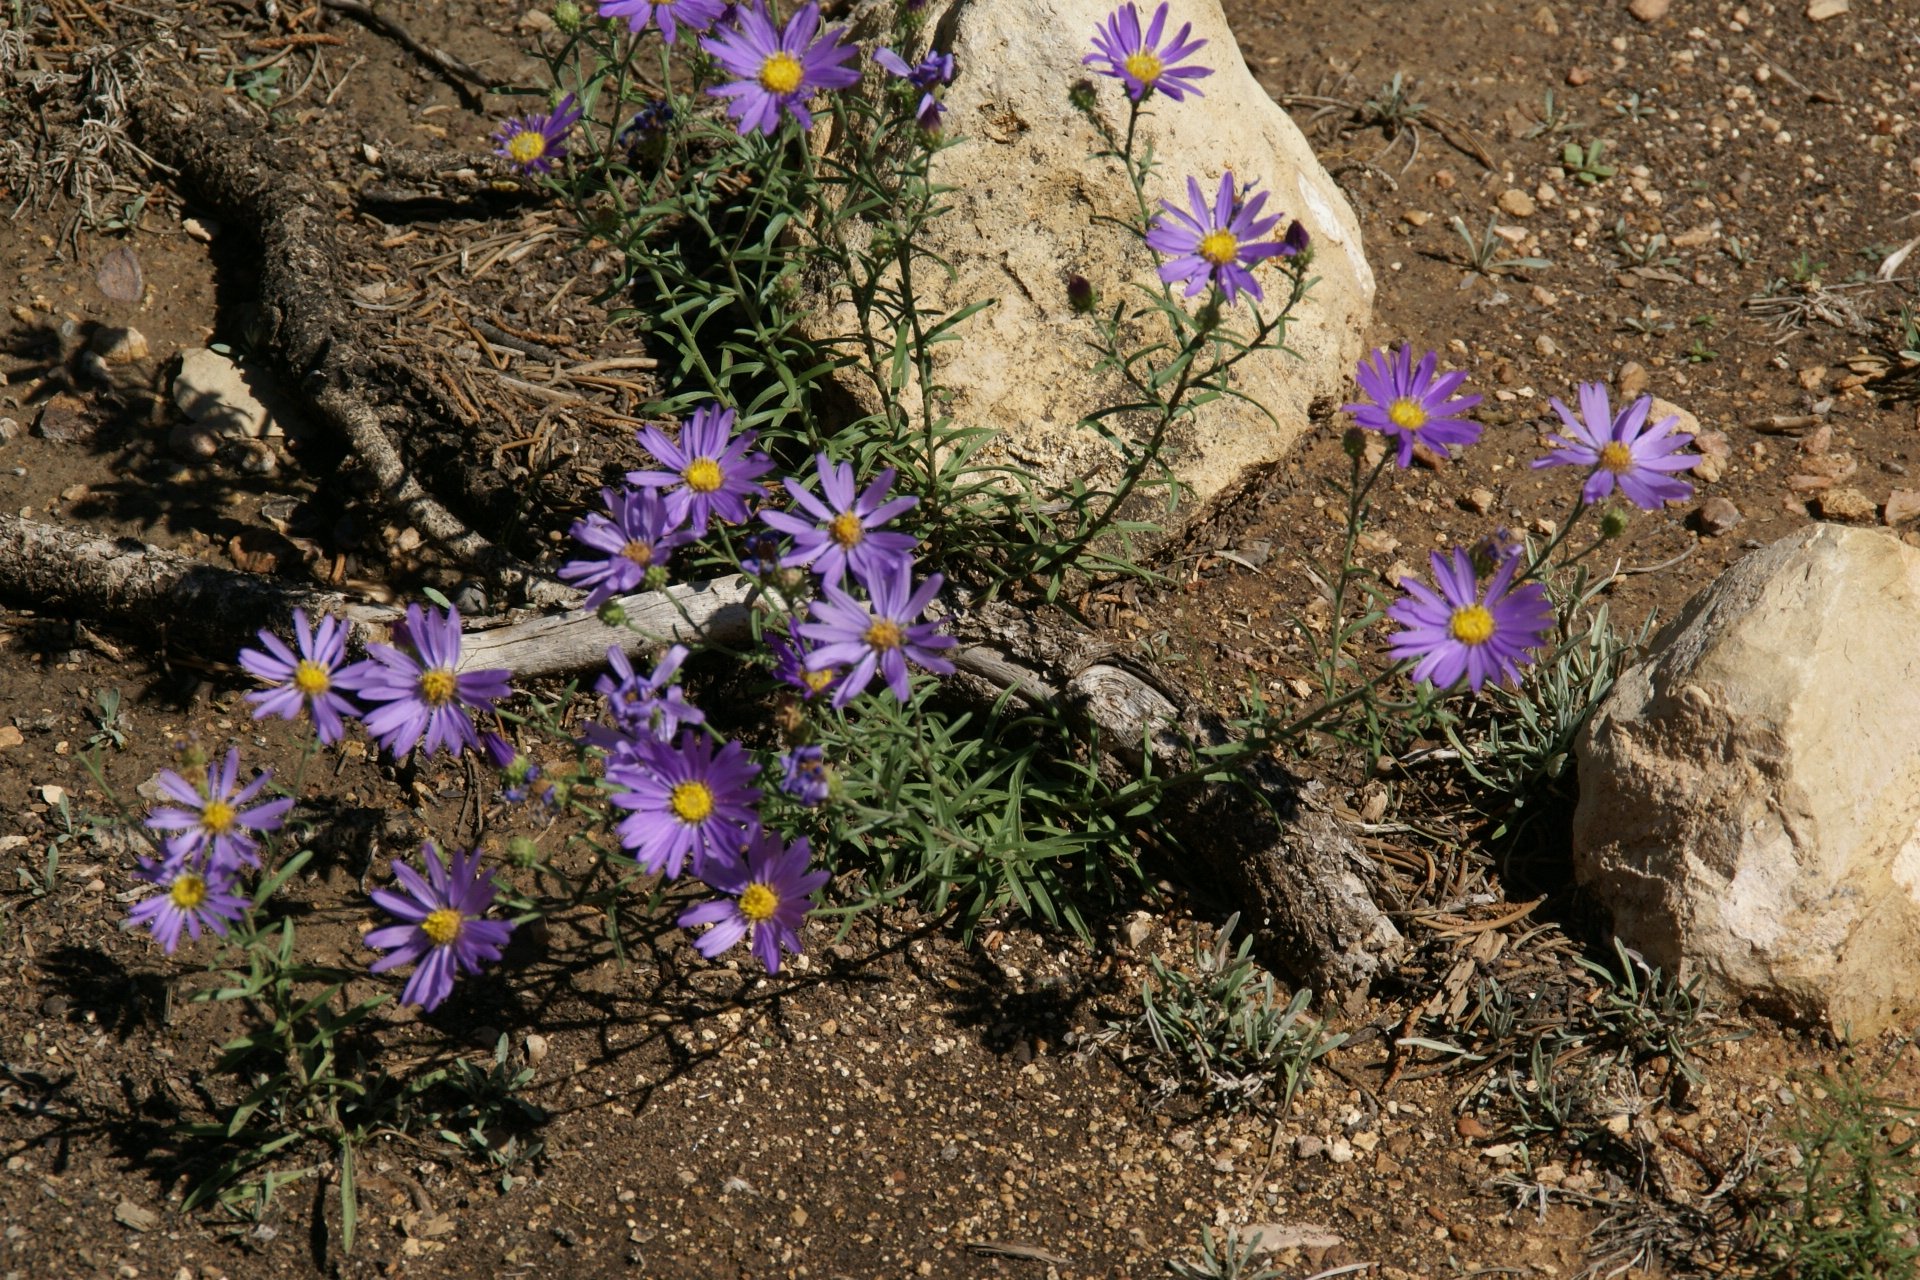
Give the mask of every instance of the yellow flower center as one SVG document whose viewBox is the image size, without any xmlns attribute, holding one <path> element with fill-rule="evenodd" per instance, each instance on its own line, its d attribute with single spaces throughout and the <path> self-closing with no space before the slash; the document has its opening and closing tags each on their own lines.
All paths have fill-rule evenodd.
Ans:
<svg viewBox="0 0 1920 1280">
<path fill-rule="evenodd" d="M 234 825 L 237 814 L 235 807 L 222 800 L 214 799 L 208 801 L 201 812 L 200 825 L 208 833 L 215 836 L 223 835 Z"/>
<path fill-rule="evenodd" d="M 634 540 L 626 543 L 621 550 L 621 555 L 643 569 L 652 566 L 654 551 L 650 543 Z"/>
<path fill-rule="evenodd" d="M 319 664 L 309 660 L 302 660 L 296 666 L 292 683 L 304 696 L 316 696 L 327 692 L 330 687 L 330 677 L 326 668 Z"/>
<path fill-rule="evenodd" d="M 755 881 L 747 887 L 739 898 L 739 909 L 749 922 L 758 925 L 773 917 L 779 903 L 778 897 L 768 885 Z"/>
<path fill-rule="evenodd" d="M 895 650 L 901 647 L 904 638 L 901 628 L 893 621 L 884 618 L 874 619 L 863 638 L 870 647 L 877 651 Z"/>
<path fill-rule="evenodd" d="M 513 162 L 524 165 L 537 161 L 544 155 L 547 149 L 547 142 L 544 135 L 536 131 L 523 129 L 512 136 L 506 144 L 507 155 Z"/>
<path fill-rule="evenodd" d="M 441 706 L 452 700 L 456 691 L 456 678 L 450 670 L 435 668 L 424 671 L 420 677 L 418 686 L 421 698 L 430 706 Z"/>
<path fill-rule="evenodd" d="M 1482 605 L 1476 604 L 1456 609 L 1452 615 L 1449 627 L 1450 634 L 1456 640 L 1469 646 L 1478 646 L 1487 642 L 1495 632 L 1495 621 L 1491 612 Z"/>
<path fill-rule="evenodd" d="M 444 947 L 456 942 L 462 929 L 463 917 L 459 911 L 451 908 L 442 908 L 429 914 L 420 926 L 421 930 L 436 947 Z"/>
<path fill-rule="evenodd" d="M 1634 460 L 1629 446 L 1616 440 L 1607 444 L 1599 452 L 1599 466 L 1618 475 L 1633 469 Z"/>
<path fill-rule="evenodd" d="M 206 883 L 200 875 L 190 872 L 179 874 L 167 891 L 174 906 L 182 910 L 191 911 L 201 906 L 209 894 Z"/>
<path fill-rule="evenodd" d="M 858 516 L 849 511 L 836 516 L 826 526 L 828 534 L 834 542 L 844 548 L 850 549 L 860 544 L 864 536 L 864 530 Z"/>
<path fill-rule="evenodd" d="M 719 489 L 723 481 L 722 472 L 717 462 L 712 459 L 703 457 L 692 460 L 682 472 L 682 477 L 690 489 L 699 493 L 710 493 Z"/>
<path fill-rule="evenodd" d="M 801 676 L 811 692 L 815 694 L 822 692 L 828 688 L 837 674 L 835 670 L 831 668 L 817 671 L 804 671 Z"/>
<path fill-rule="evenodd" d="M 1197 251 L 1202 258 L 1217 267 L 1233 262 L 1238 252 L 1238 239 L 1228 230 L 1215 230 L 1203 237 L 1199 243 Z"/>
<path fill-rule="evenodd" d="M 713 792 L 703 782 L 687 781 L 674 785 L 670 798 L 670 807 L 676 818 L 689 825 L 696 825 L 706 820 L 715 811 Z"/>
<path fill-rule="evenodd" d="M 1163 74 L 1164 66 L 1158 54 L 1151 50 L 1144 49 L 1129 55 L 1123 64 L 1128 73 L 1143 84 L 1151 85 Z"/>
<path fill-rule="evenodd" d="M 803 70 L 800 62 L 788 53 L 783 51 L 774 53 L 765 59 L 758 75 L 758 81 L 762 88 L 773 94 L 791 94 L 799 88 L 803 78 Z"/>
<path fill-rule="evenodd" d="M 1420 403 L 1410 398 L 1402 397 L 1394 400 L 1387 408 L 1387 417 L 1394 426 L 1406 431 L 1417 431 L 1427 423 L 1427 412 Z"/>
</svg>

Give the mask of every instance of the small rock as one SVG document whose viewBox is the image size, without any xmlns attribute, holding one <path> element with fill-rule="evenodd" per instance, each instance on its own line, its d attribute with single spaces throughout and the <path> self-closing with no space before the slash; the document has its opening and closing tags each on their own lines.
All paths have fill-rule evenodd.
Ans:
<svg viewBox="0 0 1920 1280">
<path fill-rule="evenodd" d="M 524 1044 L 526 1056 L 529 1063 L 536 1065 L 545 1060 L 550 1050 L 549 1043 L 545 1036 L 535 1033 L 530 1033 L 525 1038 Z"/>
<path fill-rule="evenodd" d="M 212 458 L 220 448 L 221 438 L 217 431 L 190 421 L 176 424 L 169 433 L 168 448 L 177 456 L 189 461 L 202 461 Z"/>
<path fill-rule="evenodd" d="M 20 730 L 12 725 L 0 726 L 0 750 L 21 746 L 24 740 Z"/>
<path fill-rule="evenodd" d="M 1345 1137 L 1336 1137 L 1327 1145 L 1327 1157 L 1333 1163 L 1337 1165 L 1351 1162 L 1355 1157 L 1355 1152 L 1352 1144 Z"/>
<path fill-rule="evenodd" d="M 1529 296 L 1534 303 L 1540 306 L 1550 308 L 1557 305 L 1557 296 L 1551 291 L 1536 284 L 1529 287 Z"/>
<path fill-rule="evenodd" d="M 1486 515 L 1491 511 L 1497 500 L 1497 495 L 1489 489 L 1482 487 L 1475 487 L 1460 500 L 1462 506 L 1478 515 Z"/>
<path fill-rule="evenodd" d="M 238 442 L 236 464 L 243 474 L 267 477 L 275 476 L 279 468 L 279 460 L 272 448 L 262 440 L 247 439 Z"/>
<path fill-rule="evenodd" d="M 1401 217 L 1404 222 L 1416 228 L 1425 226 L 1432 219 L 1432 213 L 1422 210 L 1410 209 L 1402 212 Z"/>
<path fill-rule="evenodd" d="M 11 417 L 0 417 L 0 444 L 8 443 L 17 437 L 20 430 L 18 420 Z"/>
<path fill-rule="evenodd" d="M 1850 7 L 1849 0 L 1809 0 L 1805 12 L 1809 21 L 1819 23 L 1847 13 Z"/>
<path fill-rule="evenodd" d="M 1458 1135 L 1469 1140 L 1483 1140 L 1492 1136 L 1494 1131 L 1476 1117 L 1470 1113 L 1464 1113 L 1457 1119 L 1455 1127 Z"/>
<path fill-rule="evenodd" d="M 152 1210 L 128 1200 L 123 1200 L 115 1207 L 114 1216 L 116 1221 L 136 1231 L 145 1232 L 153 1229 L 159 1224 L 159 1215 Z"/>
<path fill-rule="evenodd" d="M 1294 1154 L 1297 1159 L 1306 1160 L 1311 1159 L 1321 1154 L 1326 1150 L 1327 1144 L 1323 1139 L 1313 1135 L 1301 1135 L 1295 1139 L 1294 1148 Z"/>
<path fill-rule="evenodd" d="M 1139 910 L 1129 917 L 1122 927 L 1122 937 L 1128 947 L 1135 950 L 1142 949 L 1153 936 L 1155 924 L 1152 914 Z"/>
<path fill-rule="evenodd" d="M 1849 523 L 1864 523 L 1873 521 L 1878 515 L 1877 506 L 1865 493 L 1849 486 L 1837 486 L 1819 494 L 1813 502 L 1821 519 Z"/>
<path fill-rule="evenodd" d="M 1558 357 L 1562 353 L 1551 337 L 1544 333 L 1537 335 L 1534 344 L 1537 353 L 1545 358 L 1552 359 Z"/>
<path fill-rule="evenodd" d="M 1671 0 L 1631 0 L 1628 6 L 1629 14 L 1642 23 L 1652 23 L 1658 21 L 1666 16 L 1671 6 Z"/>
<path fill-rule="evenodd" d="M 1565 82 L 1571 87 L 1579 87 L 1589 83 L 1592 77 L 1592 72 L 1584 67 L 1575 66 L 1569 69 L 1565 76 Z"/>
<path fill-rule="evenodd" d="M 1706 499 L 1691 516 L 1692 526 L 1705 537 L 1717 537 L 1733 529 L 1742 518 L 1742 514 L 1734 503 L 1722 496 L 1714 496 Z"/>
<path fill-rule="evenodd" d="M 96 270 L 95 281 L 102 294 L 112 301 L 129 304 L 141 303 L 145 292 L 143 272 L 138 257 L 130 247 L 122 245 L 107 252 L 102 258 Z"/>
<path fill-rule="evenodd" d="M 1502 212 L 1517 218 L 1525 218 L 1533 216 L 1537 211 L 1537 205 L 1533 197 L 1518 189 L 1510 188 L 1502 193 L 1497 202 Z"/>
<path fill-rule="evenodd" d="M 1696 435 L 1700 433 L 1700 424 L 1698 418 L 1691 412 L 1663 399 L 1653 397 L 1647 421 L 1649 425 L 1657 424 L 1670 416 L 1679 419 L 1672 429 L 1677 433 Z"/>
<path fill-rule="evenodd" d="M 1882 516 L 1884 523 L 1890 527 L 1905 523 L 1920 517 L 1920 490 L 1908 489 L 1894 489 L 1886 502 Z M 1 740 L 0 745 L 6 745 Z"/>
<path fill-rule="evenodd" d="M 264 434 L 278 434 L 269 431 L 270 415 L 249 384 L 251 371 L 243 371 L 228 356 L 201 347 L 181 352 L 181 366 L 174 380 L 174 402 L 190 418 L 228 436 L 256 438 Z"/>
<path fill-rule="evenodd" d="M 1627 361 L 1621 365 L 1616 375 L 1615 383 L 1618 394 L 1624 399 L 1630 401 L 1644 393 L 1649 383 L 1649 375 L 1647 369 L 1637 361 Z"/>
<path fill-rule="evenodd" d="M 94 331 L 90 343 L 91 349 L 110 364 L 126 364 L 146 359 L 149 353 L 147 338 L 137 329 L 130 327 L 104 327 Z"/>
<path fill-rule="evenodd" d="M 52 397 L 43 405 L 34 425 L 34 433 L 52 443 L 75 444 L 87 444 L 92 442 L 99 428 L 99 424 L 88 411 L 87 403 L 78 397 L 62 393 Z"/>
<path fill-rule="evenodd" d="M 182 220 L 182 229 L 189 237 L 204 242 L 211 242 L 219 232 L 219 224 L 210 219 L 205 219 L 198 217 L 188 217 Z"/>
<path fill-rule="evenodd" d="M 1548 37 L 1558 37 L 1561 33 L 1561 28 L 1550 6 L 1542 4 L 1533 12 L 1532 21 L 1535 28 Z"/>
</svg>

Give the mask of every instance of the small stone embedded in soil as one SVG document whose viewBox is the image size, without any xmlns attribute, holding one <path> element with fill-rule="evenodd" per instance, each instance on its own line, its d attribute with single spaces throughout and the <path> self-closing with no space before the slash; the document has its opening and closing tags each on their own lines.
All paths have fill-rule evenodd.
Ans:
<svg viewBox="0 0 1920 1280">
<path fill-rule="evenodd" d="M 128 327 L 104 327 L 94 331 L 90 341 L 90 348 L 110 364 L 121 364 L 132 363 L 147 358 L 149 351 L 148 341 L 139 329 Z"/>
<path fill-rule="evenodd" d="M 1476 514 L 1485 515 L 1490 512 L 1497 500 L 1497 496 L 1491 490 L 1484 487 L 1476 487 L 1461 498 L 1461 505 Z"/>
<path fill-rule="evenodd" d="M 1920 517 L 1920 490 L 1908 489 L 1893 489 L 1883 510 L 1883 522 L 1890 527 L 1897 526 Z"/>
<path fill-rule="evenodd" d="M 1631 0 L 1628 6 L 1629 13 L 1636 19 L 1644 23 L 1653 23 L 1666 16 L 1671 6 L 1671 0 Z"/>
<path fill-rule="evenodd" d="M 1637 361 L 1627 361 L 1621 365 L 1616 375 L 1615 383 L 1617 391 L 1622 398 L 1630 401 L 1636 398 L 1645 391 L 1649 383 L 1649 375 L 1647 369 Z"/>
<path fill-rule="evenodd" d="M 1849 523 L 1873 522 L 1878 514 L 1877 505 L 1866 494 L 1852 487 L 1840 486 L 1821 493 L 1813 502 L 1821 519 Z"/>
<path fill-rule="evenodd" d="M 1809 21 L 1819 23 L 1847 13 L 1850 8 L 1850 0 L 1809 0 L 1805 12 Z"/>
<path fill-rule="evenodd" d="M 114 1213 L 115 1220 L 135 1231 L 144 1232 L 152 1230 L 160 1223 L 158 1214 L 129 1200 L 122 1200 L 116 1207 Z"/>
<path fill-rule="evenodd" d="M 181 365 L 174 382 L 174 403 L 193 420 L 226 435 L 252 437 L 281 433 L 249 385 L 249 377 L 228 356 L 203 348 L 194 348 L 181 352 Z"/>
<path fill-rule="evenodd" d="M 1725 497 L 1715 496 L 1707 498 L 1693 513 L 1691 523 L 1705 537 L 1716 537 L 1731 531 L 1741 520 L 1742 514 L 1736 505 Z"/>
<path fill-rule="evenodd" d="M 1584 86 L 1592 79 L 1592 73 L 1587 68 L 1576 66 L 1568 70 L 1565 77 L 1565 81 L 1569 86 L 1576 87 Z"/>
<path fill-rule="evenodd" d="M 22 745 L 24 739 L 19 729 L 11 725 L 0 726 L 0 751 Z"/>
<path fill-rule="evenodd" d="M 99 429 L 99 424 L 89 412 L 87 402 L 78 397 L 63 393 L 52 397 L 43 405 L 34 425 L 34 434 L 52 443 L 71 444 L 86 444 L 92 442 Z"/>
<path fill-rule="evenodd" d="M 1533 198 L 1523 191 L 1511 187 L 1499 197 L 1498 204 L 1502 212 L 1517 218 L 1525 218 L 1533 216 L 1537 211 L 1537 205 Z"/>
</svg>

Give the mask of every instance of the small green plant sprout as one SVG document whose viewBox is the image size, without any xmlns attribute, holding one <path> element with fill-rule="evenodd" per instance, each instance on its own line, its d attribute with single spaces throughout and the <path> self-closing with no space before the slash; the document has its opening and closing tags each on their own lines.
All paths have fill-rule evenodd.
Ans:
<svg viewBox="0 0 1920 1280">
<path fill-rule="evenodd" d="M 1736 236 L 1727 236 L 1722 245 L 1722 251 L 1738 266 L 1744 268 L 1752 263 L 1752 248 L 1747 242 Z"/>
<path fill-rule="evenodd" d="M 1136 1042 L 1145 1037 L 1144 1057 L 1163 1096 L 1188 1088 L 1199 1091 L 1213 1104 L 1236 1110 L 1278 1093 L 1282 1110 L 1310 1080 L 1313 1064 L 1346 1040 L 1345 1034 L 1328 1034 L 1324 1023 L 1305 1015 L 1313 993 L 1303 988 L 1284 1002 L 1271 975 L 1262 971 L 1251 956 L 1252 938 L 1247 936 L 1235 950 L 1231 940 L 1240 918 L 1237 912 L 1222 925 L 1210 943 L 1196 944 L 1191 971 L 1170 968 L 1157 956 L 1150 961 L 1151 972 L 1140 991 L 1143 1013 L 1131 1024 L 1109 1024 L 1109 1037 L 1130 1033 Z"/>
<path fill-rule="evenodd" d="M 1757 1223 L 1763 1274 L 1769 1280 L 1859 1280 L 1864 1277 L 1909 1280 L 1920 1271 L 1920 1108 L 1879 1092 L 1886 1072 L 1867 1080 L 1849 1059 L 1817 1077 L 1795 1077 L 1793 1095 L 1794 1114 L 1785 1124 L 1785 1137 L 1793 1145 L 1786 1166 L 1770 1175 L 1764 1197 L 1768 1210 Z M 1903 1047 L 1895 1062 L 1912 1050 Z"/>
<path fill-rule="evenodd" d="M 1903 304 L 1898 315 L 1899 337 L 1899 349 L 1897 353 L 1902 360 L 1911 361 L 1920 361 L 1920 315 L 1917 315 L 1912 304 Z"/>
<path fill-rule="evenodd" d="M 1403 80 L 1403 74 L 1397 70 L 1388 82 L 1371 98 L 1362 104 L 1361 112 L 1364 125 L 1380 127 L 1390 141 L 1396 139 L 1401 131 L 1412 126 L 1427 110 L 1427 105 L 1413 97 L 1411 84 Z"/>
<path fill-rule="evenodd" d="M 1465 266 L 1472 271 L 1489 277 L 1521 270 L 1534 270 L 1551 267 L 1550 260 L 1534 256 L 1505 257 L 1506 244 L 1497 232 L 1495 219 L 1490 216 L 1486 229 L 1478 238 L 1470 232 L 1463 220 L 1456 215 L 1449 221 L 1466 246 Z"/>
<path fill-rule="evenodd" d="M 1828 265 L 1825 261 L 1811 259 L 1810 251 L 1803 250 L 1789 263 L 1788 281 L 1794 285 L 1806 287 L 1817 287 Z"/>
<path fill-rule="evenodd" d="M 1625 101 L 1613 104 L 1613 111 L 1633 123 L 1638 123 L 1655 113 L 1655 108 L 1649 103 L 1644 101 L 1640 91 L 1630 92 Z"/>
<path fill-rule="evenodd" d="M 94 695 L 94 706 L 87 712 L 95 728 L 85 742 L 87 749 L 96 749 L 109 743 L 117 750 L 124 749 L 128 740 L 128 724 L 121 711 L 122 694 L 118 688 L 98 690 Z"/>
<path fill-rule="evenodd" d="M 1629 265 L 1660 268 L 1676 267 L 1680 261 L 1679 256 L 1669 253 L 1669 239 L 1662 233 L 1654 233 L 1640 240 L 1635 240 L 1631 229 L 1625 218 L 1616 219 L 1612 232 L 1617 249 Z"/>
<path fill-rule="evenodd" d="M 1682 355 L 1688 362 L 1698 364 L 1711 362 L 1717 359 L 1717 352 L 1706 345 L 1704 337 L 1696 336 L 1688 350 Z"/>
<path fill-rule="evenodd" d="M 1208 1227 L 1202 1226 L 1199 1253 L 1186 1260 L 1172 1260 L 1167 1263 L 1170 1273 L 1185 1280 L 1282 1280 L 1285 1272 L 1256 1263 L 1256 1257 L 1266 1251 L 1261 1249 L 1261 1239 L 1258 1233 L 1232 1232 L 1222 1241 L 1217 1241 Z"/>
<path fill-rule="evenodd" d="M 1531 139 L 1549 134 L 1565 132 L 1577 126 L 1577 122 L 1565 108 L 1556 102 L 1553 91 L 1550 87 L 1545 93 L 1539 121 L 1526 132 L 1524 138 Z"/>
<path fill-rule="evenodd" d="M 1583 185 L 1592 186 L 1614 176 L 1617 171 L 1614 166 L 1603 163 L 1602 156 L 1608 145 L 1605 139 L 1595 139 L 1584 146 L 1571 141 L 1563 147 L 1561 155 L 1562 166 L 1568 174 Z"/>
</svg>

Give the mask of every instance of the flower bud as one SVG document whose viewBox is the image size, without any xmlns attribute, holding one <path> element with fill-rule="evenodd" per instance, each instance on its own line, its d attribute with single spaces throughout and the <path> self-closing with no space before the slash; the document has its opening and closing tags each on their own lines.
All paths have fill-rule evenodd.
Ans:
<svg viewBox="0 0 1920 1280">
<path fill-rule="evenodd" d="M 596 617 L 605 625 L 612 627 L 623 627 L 627 620 L 626 609 L 616 600 L 610 599 L 602 603 L 596 611 Z"/>
<path fill-rule="evenodd" d="M 1349 427 L 1344 431 L 1341 441 L 1342 450 L 1349 458 L 1357 460 L 1362 458 L 1366 450 L 1366 436 L 1363 429 L 1356 427 Z"/>
<path fill-rule="evenodd" d="M 1600 535 L 1606 539 L 1614 539 L 1620 537 L 1628 528 L 1630 521 L 1629 511 L 1618 507 L 1610 507 L 1600 518 Z"/>
<path fill-rule="evenodd" d="M 556 28 L 562 33 L 569 34 L 576 32 L 584 25 L 585 14 L 577 0 L 557 0 L 550 13 Z"/>
<path fill-rule="evenodd" d="M 1091 80 L 1084 77 L 1075 81 L 1069 90 L 1069 101 L 1076 110 L 1086 115 L 1091 115 L 1095 108 L 1097 101 L 1095 86 Z"/>
<path fill-rule="evenodd" d="M 650 566 L 643 575 L 642 584 L 645 590 L 652 592 L 662 591 L 667 585 L 669 576 L 667 568 L 663 565 L 656 564 Z"/>
<path fill-rule="evenodd" d="M 1078 313 L 1085 314 L 1094 311 L 1097 301 L 1097 295 L 1090 281 L 1083 276 L 1076 273 L 1069 277 L 1067 283 L 1067 294 L 1072 309 Z"/>
<path fill-rule="evenodd" d="M 532 868 L 538 865 L 540 858 L 539 849 L 533 840 L 525 836 L 514 836 L 507 843 L 507 859 L 512 866 L 523 870 Z"/>
</svg>

